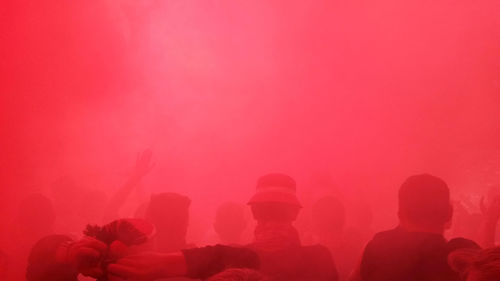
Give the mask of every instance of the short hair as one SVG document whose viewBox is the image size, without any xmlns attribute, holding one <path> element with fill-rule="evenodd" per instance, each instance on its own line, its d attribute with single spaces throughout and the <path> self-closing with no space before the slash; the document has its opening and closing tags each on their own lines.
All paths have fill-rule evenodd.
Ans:
<svg viewBox="0 0 500 281">
<path fill-rule="evenodd" d="M 188 221 L 189 208 L 191 201 L 188 197 L 175 193 L 166 192 L 166 193 L 153 194 L 147 207 L 145 216 L 147 220 L 155 224 L 159 230 L 165 228 L 170 229 L 171 232 L 178 227 L 184 228 Z"/>
<path fill-rule="evenodd" d="M 401 186 L 399 192 L 399 213 L 412 222 L 421 225 L 442 225 L 448 222 L 451 218 L 451 209 L 449 189 L 446 183 L 440 178 L 427 174 L 422 174 L 409 177 Z"/>
<path fill-rule="evenodd" d="M 346 213 L 345 208 L 343 204 L 340 200 L 335 197 L 331 196 L 326 196 L 321 198 L 314 204 L 312 208 L 313 220 L 321 225 L 317 225 L 323 229 L 343 229 L 345 225 L 346 221 Z"/>
<path fill-rule="evenodd" d="M 244 268 L 232 268 L 226 270 L 211 277 L 206 281 L 272 281 L 270 279 L 259 272 L 255 270 Z"/>
<path fill-rule="evenodd" d="M 500 273 L 500 247 L 493 247 L 495 248 L 486 249 L 480 252 L 476 260 L 472 265 L 471 270 L 475 271 L 478 281 L 495 281 L 499 279 Z"/>
<path fill-rule="evenodd" d="M 42 227 L 48 227 L 52 226 L 56 218 L 56 214 L 51 200 L 42 194 L 36 193 L 28 196 L 21 201 L 19 205 L 18 219 L 21 221 L 21 224 L 25 224 L 36 225 Z"/>
<path fill-rule="evenodd" d="M 465 276 L 471 274 L 479 281 L 495 281 L 499 280 L 500 272 L 500 247 L 495 247 L 483 250 L 473 249 L 464 249 L 456 251 L 450 254 L 448 261 L 450 265 L 453 269 L 461 274 L 461 276 Z"/>
</svg>

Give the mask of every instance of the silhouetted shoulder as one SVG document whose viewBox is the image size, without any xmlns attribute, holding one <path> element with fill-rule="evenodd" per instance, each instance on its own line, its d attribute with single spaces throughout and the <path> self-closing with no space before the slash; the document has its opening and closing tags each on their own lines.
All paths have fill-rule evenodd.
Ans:
<svg viewBox="0 0 500 281">
<path fill-rule="evenodd" d="M 319 275 L 313 280 L 330 280 L 334 281 L 338 280 L 338 273 L 331 253 L 329 249 L 322 245 L 313 245 L 311 246 L 303 246 L 302 249 L 304 261 L 307 266 L 311 269 L 311 272 L 315 272 Z"/>
<path fill-rule="evenodd" d="M 395 228 L 395 229 L 388 230 L 379 232 L 375 234 L 372 240 L 373 241 L 383 240 L 390 239 L 402 236 L 402 232 L 399 228 Z"/>
</svg>

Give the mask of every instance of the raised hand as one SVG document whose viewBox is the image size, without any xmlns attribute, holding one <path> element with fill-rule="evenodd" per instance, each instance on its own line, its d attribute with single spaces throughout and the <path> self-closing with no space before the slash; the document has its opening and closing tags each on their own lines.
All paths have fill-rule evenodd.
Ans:
<svg viewBox="0 0 500 281">
<path fill-rule="evenodd" d="M 152 157 L 152 151 L 149 149 L 145 149 L 142 153 L 138 153 L 134 172 L 134 176 L 141 178 L 143 177 L 150 172 L 155 165 L 155 164 L 151 163 Z"/>
<path fill-rule="evenodd" d="M 496 195 L 489 204 L 488 206 L 485 206 L 484 202 L 484 198 L 482 198 L 480 203 L 481 209 L 481 210 L 483 214 L 487 220 L 498 221 L 499 218 L 500 220 L 500 195 Z"/>
</svg>

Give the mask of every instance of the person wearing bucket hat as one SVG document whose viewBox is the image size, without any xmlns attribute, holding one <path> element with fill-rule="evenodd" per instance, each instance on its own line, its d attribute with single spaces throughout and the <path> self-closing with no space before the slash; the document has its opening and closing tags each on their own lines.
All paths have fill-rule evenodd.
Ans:
<svg viewBox="0 0 500 281">
<path fill-rule="evenodd" d="M 325 280 L 333 281 L 337 280 L 337 272 L 331 255 L 328 249 L 322 245 L 308 246 L 302 246 L 296 229 L 293 224 L 297 217 L 302 206 L 296 195 L 296 183 L 294 179 L 286 174 L 272 173 L 263 176 L 258 179 L 255 193 L 247 203 L 251 208 L 253 216 L 257 223 L 254 233 L 254 240 L 248 247 L 258 253 L 261 263 L 261 272 L 277 281 L 303 280 L 314 281 Z"/>
<path fill-rule="evenodd" d="M 274 173 L 263 176 L 259 179 L 257 183 L 256 192 L 247 204 L 251 205 L 257 203 L 268 202 L 283 203 L 298 207 L 302 207 L 299 201 L 296 196 L 296 183 L 294 179 L 287 175 L 278 173 Z"/>
<path fill-rule="evenodd" d="M 259 178 L 257 184 L 256 191 L 248 203 L 251 207 L 254 218 L 258 221 L 260 225 L 267 224 L 271 222 L 275 223 L 280 222 L 289 225 L 291 228 L 291 223 L 296 220 L 300 209 L 302 207 L 296 196 L 296 184 L 294 179 L 287 175 L 278 173 L 272 173 Z M 298 234 L 295 242 L 298 242 Z"/>
</svg>

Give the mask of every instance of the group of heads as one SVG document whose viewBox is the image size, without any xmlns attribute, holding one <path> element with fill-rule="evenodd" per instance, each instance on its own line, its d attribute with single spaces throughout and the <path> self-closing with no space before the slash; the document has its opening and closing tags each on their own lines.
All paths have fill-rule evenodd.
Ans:
<svg viewBox="0 0 500 281">
<path fill-rule="evenodd" d="M 402 185 L 399 191 L 399 208 L 398 212 L 400 223 L 403 227 L 443 231 L 449 224 L 453 214 L 450 198 L 449 188 L 444 181 L 432 175 L 424 174 L 409 177 Z M 286 174 L 274 173 L 263 176 L 258 179 L 255 193 L 248 202 L 255 220 L 259 222 L 292 222 L 296 219 L 302 206 L 296 195 L 296 181 Z M 188 226 L 190 199 L 185 196 L 174 193 L 160 193 L 152 196 L 145 212 L 146 217 L 155 224 L 159 233 L 167 232 L 176 237 L 184 237 Z M 242 232 L 246 225 L 235 217 L 242 218 L 244 215 L 240 205 L 235 203 L 224 203 L 217 211 L 214 227 L 217 232 L 230 236 L 236 236 L 230 232 Z M 321 199 L 315 204 L 313 212 L 331 217 L 328 221 L 334 222 L 327 227 L 341 228 L 345 223 L 345 211 L 341 202 L 333 197 L 326 197 Z M 228 223 L 232 226 L 231 230 L 226 230 Z M 324 213 L 323 209 L 336 210 Z"/>
<path fill-rule="evenodd" d="M 263 176 L 258 180 L 255 194 L 251 198 L 248 204 L 251 208 L 254 218 L 259 222 L 265 221 L 280 222 L 291 222 L 295 220 L 301 207 L 299 201 L 296 196 L 296 184 L 293 178 L 287 175 L 275 173 Z M 177 250 L 181 247 L 185 246 L 185 239 L 188 227 L 189 217 L 189 209 L 191 201 L 188 197 L 175 193 L 168 193 L 153 194 L 148 204 L 137 215 L 146 218 L 155 225 L 158 238 L 158 242 L 165 241 L 165 245 L 156 245 L 164 251 Z M 221 205 L 217 210 L 214 225 L 215 230 L 223 242 L 236 242 L 246 227 L 245 214 L 244 210 L 241 205 L 237 203 L 228 202 Z"/>
</svg>

